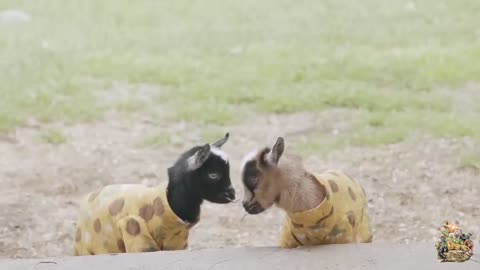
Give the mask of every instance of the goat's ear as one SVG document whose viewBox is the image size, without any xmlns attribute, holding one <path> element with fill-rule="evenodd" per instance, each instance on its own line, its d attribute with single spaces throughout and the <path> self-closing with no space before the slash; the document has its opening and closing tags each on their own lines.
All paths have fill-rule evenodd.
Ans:
<svg viewBox="0 0 480 270">
<path fill-rule="evenodd" d="M 267 162 L 274 164 L 278 164 L 279 161 L 284 151 L 284 141 L 283 137 L 279 137 L 271 150 L 267 155 L 266 158 Z"/>
<path fill-rule="evenodd" d="M 208 158 L 210 154 L 211 149 L 209 144 L 207 144 L 203 146 L 190 157 L 187 160 L 187 162 L 188 170 L 192 171 L 197 169 L 201 167 L 203 164 Z"/>
<path fill-rule="evenodd" d="M 223 145 L 224 144 L 228 141 L 229 137 L 229 133 L 227 132 L 224 137 L 225 138 L 223 138 L 212 144 L 212 146 L 219 148 L 221 148 Z"/>
</svg>

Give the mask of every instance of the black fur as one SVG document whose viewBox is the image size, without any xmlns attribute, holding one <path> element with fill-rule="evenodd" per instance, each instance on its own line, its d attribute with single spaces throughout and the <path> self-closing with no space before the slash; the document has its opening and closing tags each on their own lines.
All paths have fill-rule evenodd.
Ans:
<svg viewBox="0 0 480 270">
<path fill-rule="evenodd" d="M 260 172 L 258 168 L 257 169 L 257 164 L 256 160 L 252 160 L 247 162 L 244 166 L 243 174 L 242 177 L 242 181 L 243 181 L 246 188 L 253 194 L 258 184 L 258 178 L 260 174 Z"/>
<path fill-rule="evenodd" d="M 198 169 L 192 170 L 189 169 L 187 160 L 204 146 L 196 146 L 182 154 L 172 167 L 168 169 L 169 182 L 167 188 L 167 197 L 171 208 L 175 213 L 179 217 L 186 222 L 193 223 L 198 221 L 200 213 L 200 207 L 203 201 L 206 200 L 216 203 L 229 203 L 235 199 L 235 191 L 231 185 L 229 163 L 211 152 L 208 158 Z M 211 179 L 208 175 L 212 173 L 218 173 L 218 179 Z"/>
</svg>

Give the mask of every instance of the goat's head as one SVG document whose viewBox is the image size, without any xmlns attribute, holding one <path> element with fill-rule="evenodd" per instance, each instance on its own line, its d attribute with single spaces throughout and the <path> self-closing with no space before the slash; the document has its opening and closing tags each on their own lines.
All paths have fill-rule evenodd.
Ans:
<svg viewBox="0 0 480 270">
<path fill-rule="evenodd" d="M 253 152 L 245 156 L 241 171 L 241 175 L 245 193 L 243 201 L 243 208 L 250 214 L 259 214 L 272 206 L 276 202 L 278 202 L 280 194 L 282 181 L 277 181 L 281 176 L 281 172 L 278 167 L 278 163 L 284 151 L 284 139 L 280 136 L 272 148 L 267 147 L 259 151 Z"/>
<path fill-rule="evenodd" d="M 168 170 L 170 180 L 175 179 L 176 174 L 181 174 L 189 179 L 188 183 L 184 183 L 184 185 L 189 185 L 190 188 L 199 194 L 200 198 L 216 203 L 228 203 L 235 200 L 235 191 L 231 184 L 230 173 L 230 168 L 227 154 L 220 149 L 227 141 L 229 137 L 229 132 L 223 138 L 212 144 L 206 144 L 202 146 L 196 146 L 185 152 L 177 161 L 174 166 L 170 167 Z"/>
</svg>

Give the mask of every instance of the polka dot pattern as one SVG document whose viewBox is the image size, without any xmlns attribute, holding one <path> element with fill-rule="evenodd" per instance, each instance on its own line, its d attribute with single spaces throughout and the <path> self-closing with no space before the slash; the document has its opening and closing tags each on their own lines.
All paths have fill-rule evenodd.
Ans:
<svg viewBox="0 0 480 270">
<path fill-rule="evenodd" d="M 112 216 L 114 216 L 120 213 L 124 206 L 125 200 L 122 198 L 120 198 L 115 200 L 110 204 L 109 209 L 109 214 Z"/>
<path fill-rule="evenodd" d="M 146 221 L 150 221 L 148 220 L 152 219 L 154 213 L 154 209 L 153 205 L 147 204 L 149 205 L 144 205 L 143 207 L 139 209 L 139 216 L 143 218 Z"/>
<path fill-rule="evenodd" d="M 96 219 L 95 220 L 93 225 L 94 229 L 94 230 L 96 233 L 100 233 L 102 225 L 101 227 L 101 223 L 99 218 L 98 218 Z"/>
<path fill-rule="evenodd" d="M 348 192 L 350 196 L 353 201 L 356 201 L 356 196 L 352 189 L 349 187 L 348 188 Z"/>
<path fill-rule="evenodd" d="M 162 201 L 160 197 L 158 197 L 153 201 L 153 205 L 154 213 L 156 216 L 162 216 L 162 215 L 164 212 L 164 206 Z"/>
<path fill-rule="evenodd" d="M 126 228 L 127 233 L 133 236 L 140 234 L 140 225 L 137 220 L 131 218 L 127 221 Z"/>
<path fill-rule="evenodd" d="M 330 180 L 328 180 L 328 182 L 331 188 L 333 193 L 335 193 L 339 191 L 339 187 L 338 186 L 335 182 L 336 181 Z"/>
</svg>

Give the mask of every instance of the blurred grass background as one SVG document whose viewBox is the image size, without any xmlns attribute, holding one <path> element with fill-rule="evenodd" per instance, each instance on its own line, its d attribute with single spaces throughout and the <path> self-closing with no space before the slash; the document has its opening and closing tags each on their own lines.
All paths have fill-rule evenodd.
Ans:
<svg viewBox="0 0 480 270">
<path fill-rule="evenodd" d="M 480 101 L 475 84 L 480 78 L 480 2 L 476 0 L 457 0 L 390 1 L 372 0 L 356 1 L 346 0 L 316 1 L 254 0 L 164 1 L 85 0 L 79 1 L 49 0 L 0 0 L 0 9 L 20 9 L 33 16 L 30 24 L 0 25 L 0 130 L 9 131 L 31 118 L 46 122 L 57 121 L 74 122 L 100 119 L 109 106 L 98 102 L 95 94 L 99 87 L 92 80 L 146 83 L 163 87 L 150 106 L 160 106 L 172 114 L 170 120 L 182 120 L 223 125 L 230 125 L 243 119 L 247 110 L 257 113 L 289 113 L 307 111 L 324 111 L 333 108 L 344 108 L 351 112 L 355 132 L 319 139 L 322 134 L 312 134 L 312 142 L 305 142 L 304 149 L 352 145 L 378 145 L 398 142 L 418 131 L 441 137 L 480 137 Z M 128 111 L 148 110 L 147 106 L 133 102 L 116 107 Z M 51 131 L 44 136 L 60 144 L 64 139 L 59 132 Z M 151 144 L 168 141 L 168 137 L 152 138 Z"/>
</svg>

